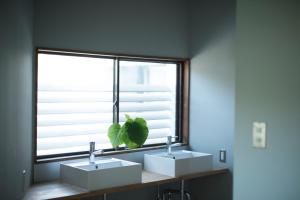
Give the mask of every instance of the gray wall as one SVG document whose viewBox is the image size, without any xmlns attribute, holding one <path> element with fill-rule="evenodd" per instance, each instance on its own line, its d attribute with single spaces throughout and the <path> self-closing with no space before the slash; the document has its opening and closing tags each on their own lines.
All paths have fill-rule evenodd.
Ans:
<svg viewBox="0 0 300 200">
<path fill-rule="evenodd" d="M 123 1 L 113 0 L 99 1 L 35 0 L 35 46 L 146 55 L 192 57 L 191 100 L 191 146 L 194 150 L 213 153 L 215 166 L 227 166 L 232 170 L 232 143 L 234 128 L 234 110 L 236 109 L 236 126 L 234 162 L 234 200 L 266 200 L 270 199 L 277 200 L 285 199 L 296 200 L 300 198 L 299 146 L 300 112 L 300 67 L 300 47 L 299 0 L 238 0 L 237 15 L 238 48 L 234 59 L 235 15 L 235 2 L 231 0 L 225 1 L 189 0 L 189 13 L 185 0 L 133 0 Z M 2 0 L 0 16 L 1 35 L 0 40 L 0 85 L 1 89 L 0 110 L 1 136 L 0 145 L 0 199 L 21 199 L 24 185 L 28 185 L 30 173 L 23 179 L 21 171 L 25 168 L 29 173 L 31 166 L 32 94 L 32 9 L 30 0 Z M 191 182 L 190 186 L 197 199 L 230 199 L 230 176 L 214 176 Z M 263 150 L 251 148 L 251 130 L 253 121 L 267 121 L 267 148 Z M 140 190 L 135 193 L 124 193 L 112 195 L 116 199 L 122 197 L 127 198 L 152 199 L 153 189 Z M 228 156 L 228 164 L 220 164 L 217 160 L 217 151 L 221 148 L 227 148 Z M 236 59 L 236 108 L 234 98 L 235 61 Z"/>
<path fill-rule="evenodd" d="M 0 135 L 0 175 L 1 179 L 0 184 L 0 199 L 21 199 L 24 188 L 29 185 L 30 180 L 31 162 L 32 115 L 31 116 L 32 104 L 32 46 L 32 2 L 29 0 L 2 0 L 0 3 L 0 25 L 1 29 L 0 46 L 0 85 L 1 89 L 0 108 L 0 120 L 1 126 Z M 23 178 L 22 173 L 23 168 L 28 172 Z"/>
<path fill-rule="evenodd" d="M 237 10 L 237 27 L 238 35 L 236 97 L 236 122 L 234 178 L 234 200 L 280 200 L 284 199 L 293 200 L 300 200 L 300 155 L 300 74 L 300 1 L 256 0 L 251 1 L 239 0 Z M 251 146 L 252 121 L 265 121 L 267 125 L 267 149 L 256 149 Z"/>
<path fill-rule="evenodd" d="M 189 37 L 189 45 L 191 61 L 191 72 L 190 121 L 190 145 L 193 150 L 197 151 L 210 153 L 214 155 L 214 167 L 229 167 L 232 172 L 233 164 L 234 117 L 235 95 L 235 10 L 236 4 L 235 0 L 222 1 L 212 0 L 190 0 Z M 225 176 L 216 176 L 193 181 L 191 185 L 193 194 L 196 195 L 196 199 L 232 199 L 232 179 L 230 174 Z M 227 163 L 224 164 L 219 162 L 219 150 L 223 148 L 227 149 Z"/>
<path fill-rule="evenodd" d="M 192 57 L 191 102 L 191 146 L 194 150 L 214 154 L 214 163 L 216 167 L 232 167 L 232 151 L 234 120 L 234 61 L 235 1 L 213 1 L 156 0 L 151 1 L 143 0 L 134 0 L 120 1 L 114 0 L 90 1 L 61 1 L 45 0 L 43 1 L 35 1 L 35 46 L 61 48 L 120 53 L 163 56 Z M 206 199 L 231 198 L 231 176 L 217 176 L 192 182 L 191 188 L 197 197 L 201 196 Z M 224 147 L 228 152 L 228 160 L 226 164 L 218 163 L 218 150 Z M 36 171 L 42 168 L 52 169 L 56 167 L 40 166 L 35 166 Z M 207 191 L 218 188 L 215 195 Z M 199 186 L 204 189 L 199 191 Z"/>
<path fill-rule="evenodd" d="M 76 49 L 92 51 L 114 52 L 119 53 L 163 56 L 192 57 L 191 102 L 191 147 L 195 150 L 214 154 L 214 162 L 215 166 L 232 168 L 232 151 L 234 120 L 234 61 L 235 1 L 212 1 L 156 0 L 152 1 L 140 0 L 129 0 L 125 2 L 113 0 L 109 1 L 72 1 L 72 5 L 69 1 L 61 1 L 45 0 L 35 2 L 35 46 Z M 194 198 L 215 199 L 231 199 L 231 176 L 216 176 L 209 178 L 193 181 L 190 188 L 196 196 Z M 225 147 L 228 152 L 228 161 L 225 165 L 218 162 L 218 151 L 218 150 Z M 146 199 L 144 191 L 135 196 L 140 199 Z M 53 169 L 55 167 L 41 166 L 35 166 L 36 171 L 42 168 Z M 114 195 L 116 199 L 130 194 L 123 193 Z M 214 194 L 206 191 L 215 190 Z M 151 194 L 146 197 L 152 199 Z M 199 191 L 199 187 L 204 188 Z"/>
<path fill-rule="evenodd" d="M 34 34 L 34 46 L 93 51 L 160 56 L 192 57 L 191 104 L 191 146 L 194 150 L 212 153 L 215 157 L 214 162 L 215 166 L 225 166 L 232 167 L 232 149 L 234 90 L 234 71 L 233 48 L 234 26 L 234 1 L 223 3 L 212 1 L 156 0 L 151 1 L 141 0 L 129 0 L 125 2 L 116 0 L 62 1 L 45 0 L 41 1 L 36 0 L 34 4 L 35 9 Z M 19 1 L 1 2 L 1 27 L 5 27 L 1 40 L 1 85 L 3 93 L 1 99 L 1 134 L 4 138 L 1 142 L 1 160 L 6 162 L 0 166 L 5 168 L 0 172 L 5 181 L 1 181 L 1 193 L 4 199 L 20 199 L 24 185 L 21 173 L 24 168 L 30 172 L 31 157 L 32 93 L 32 46 L 31 1 Z M 230 198 L 231 184 L 230 176 L 216 176 L 191 182 L 190 186 L 196 198 L 215 199 L 221 198 L 226 199 Z M 130 193 L 113 194 L 111 198 L 118 199 L 122 197 L 145 199 L 152 199 L 155 187 Z M 228 160 L 227 164 L 218 163 L 217 153 L 220 148 L 226 148 L 228 152 Z M 30 173 L 25 178 L 26 186 L 29 181 Z M 215 190 L 213 194 L 208 190 Z"/>
<path fill-rule="evenodd" d="M 183 0 L 128 0 L 124 1 L 118 0 L 74 0 L 70 1 L 66 0 L 35 0 L 34 43 L 34 47 L 62 48 L 67 49 L 106 52 L 129 54 L 157 56 L 188 57 L 187 30 L 187 3 Z M 109 195 L 109 199 L 136 199 L 153 200 L 157 188 L 147 188 L 141 190 L 112 194 Z M 53 177 L 58 177 L 58 166 L 56 162 L 48 165 L 35 165 L 35 181 L 49 180 L 49 174 Z M 142 156 L 139 152 L 139 155 L 135 154 L 119 155 L 133 161 L 142 161 Z M 93 199 L 101 199 L 101 197 L 96 197 Z"/>
<path fill-rule="evenodd" d="M 182 0 L 128 0 L 124 1 L 116 0 L 42 0 L 44 1 L 35 0 L 35 46 L 44 47 L 65 48 L 69 49 L 132 54 L 159 56 L 169 56 L 184 57 L 188 55 L 187 44 L 186 13 L 186 3 Z"/>
</svg>

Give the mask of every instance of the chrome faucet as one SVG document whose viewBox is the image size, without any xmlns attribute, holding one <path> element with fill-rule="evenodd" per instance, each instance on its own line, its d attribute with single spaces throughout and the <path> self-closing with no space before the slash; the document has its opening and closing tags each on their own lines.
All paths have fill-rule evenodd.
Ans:
<svg viewBox="0 0 300 200">
<path fill-rule="evenodd" d="M 100 155 L 98 154 L 102 155 L 103 154 L 103 150 L 102 149 L 98 150 L 95 150 L 95 142 L 91 142 L 88 144 L 90 144 L 89 159 L 89 163 L 91 164 L 95 164 L 95 155 Z"/>
<path fill-rule="evenodd" d="M 90 146 L 89 157 L 89 162 L 90 164 L 94 164 L 95 162 L 95 153 L 94 155 L 95 149 L 95 142 L 90 142 Z"/>
<path fill-rule="evenodd" d="M 167 144 L 166 142 L 167 148 L 167 153 L 168 155 L 172 155 L 172 145 L 173 147 L 172 142 L 172 138 L 177 138 L 177 136 L 173 137 L 175 136 L 167 136 Z M 173 146 L 178 146 L 176 144 Z"/>
</svg>

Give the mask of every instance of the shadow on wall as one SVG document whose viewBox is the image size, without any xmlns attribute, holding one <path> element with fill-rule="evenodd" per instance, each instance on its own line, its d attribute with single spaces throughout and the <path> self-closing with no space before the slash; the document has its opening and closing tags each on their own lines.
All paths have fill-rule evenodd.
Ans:
<svg viewBox="0 0 300 200">
<path fill-rule="evenodd" d="M 193 11 L 189 13 L 189 25 L 188 23 L 189 31 L 189 53 L 190 59 L 200 54 L 213 44 L 218 42 L 218 40 L 224 38 L 224 34 L 233 34 L 235 30 L 235 18 L 236 0 L 228 0 L 224 1 L 212 0 L 190 0 L 189 9 Z"/>
<path fill-rule="evenodd" d="M 214 158 L 214 167 L 228 167 L 232 173 L 233 163 L 233 148 L 234 134 L 235 112 L 235 24 L 236 0 L 219 1 L 215 0 L 189 0 L 190 17 L 189 22 L 189 55 L 191 59 L 191 89 L 190 104 L 191 108 L 190 113 L 190 145 L 192 150 L 213 154 Z M 216 200 L 232 200 L 232 174 L 230 174 L 208 177 L 197 180 L 191 181 L 190 188 L 195 199 Z M 223 148 L 227 149 L 227 163 L 219 163 L 219 150 Z"/>
</svg>

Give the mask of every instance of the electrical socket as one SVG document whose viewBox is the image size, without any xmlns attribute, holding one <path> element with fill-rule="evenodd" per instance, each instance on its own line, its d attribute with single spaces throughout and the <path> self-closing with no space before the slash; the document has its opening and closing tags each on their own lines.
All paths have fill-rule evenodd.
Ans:
<svg viewBox="0 0 300 200">
<path fill-rule="evenodd" d="M 219 161 L 223 163 L 226 163 L 226 158 L 227 160 L 226 156 L 226 152 L 227 154 L 226 149 L 221 149 L 219 152 Z"/>
</svg>

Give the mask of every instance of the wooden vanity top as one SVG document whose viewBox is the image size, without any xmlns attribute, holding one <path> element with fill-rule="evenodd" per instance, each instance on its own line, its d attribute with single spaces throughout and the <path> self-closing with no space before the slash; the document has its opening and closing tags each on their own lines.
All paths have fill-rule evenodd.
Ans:
<svg viewBox="0 0 300 200">
<path fill-rule="evenodd" d="M 176 182 L 182 180 L 194 179 L 201 177 L 214 175 L 218 174 L 227 173 L 229 169 L 224 168 L 220 169 L 214 169 L 209 171 L 193 174 L 188 175 L 180 177 L 171 177 L 163 175 L 145 171 L 142 172 L 142 183 L 127 185 L 118 187 L 102 189 L 94 191 L 88 191 L 82 188 L 72 185 L 60 182 L 60 181 L 41 183 L 32 185 L 27 192 L 24 198 L 26 200 L 30 200 L 53 199 L 78 199 L 86 197 L 98 196 L 105 193 L 111 193 L 124 191 L 132 189 L 135 189 L 162 184 Z"/>
</svg>

